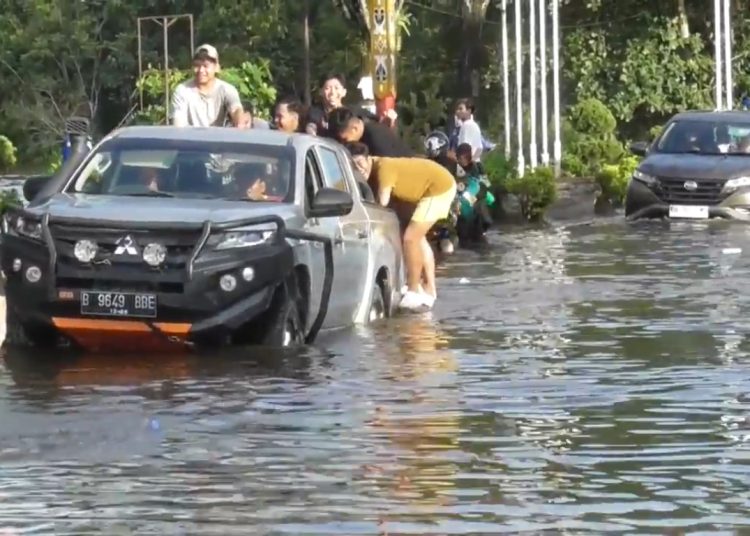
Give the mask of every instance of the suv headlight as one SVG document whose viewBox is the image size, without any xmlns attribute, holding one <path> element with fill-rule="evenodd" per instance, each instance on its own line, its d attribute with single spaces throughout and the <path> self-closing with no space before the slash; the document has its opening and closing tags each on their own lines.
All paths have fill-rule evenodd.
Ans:
<svg viewBox="0 0 750 536">
<path fill-rule="evenodd" d="M 725 184 L 723 188 L 724 192 L 732 191 L 744 187 L 750 187 L 750 176 L 745 176 L 728 180 Z"/>
<path fill-rule="evenodd" d="M 215 249 L 222 250 L 250 247 L 261 245 L 271 242 L 275 239 L 277 231 L 276 227 L 263 224 L 262 225 L 242 227 L 225 232 L 223 235 L 219 235 Z"/>
<path fill-rule="evenodd" d="M 656 177 L 646 174 L 641 171 L 636 169 L 633 174 L 633 178 L 649 186 L 654 186 L 657 182 Z"/>
<path fill-rule="evenodd" d="M 3 233 L 38 240 L 42 240 L 42 227 L 41 222 L 35 220 L 31 220 L 19 215 L 11 214 L 5 214 L 3 217 Z"/>
</svg>

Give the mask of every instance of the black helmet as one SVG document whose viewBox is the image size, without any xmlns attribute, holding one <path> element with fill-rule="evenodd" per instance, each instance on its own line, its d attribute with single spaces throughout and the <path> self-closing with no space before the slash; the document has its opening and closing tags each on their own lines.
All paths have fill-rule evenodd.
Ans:
<svg viewBox="0 0 750 536">
<path fill-rule="evenodd" d="M 427 156 L 433 158 L 438 156 L 445 151 L 446 151 L 449 145 L 450 141 L 447 135 L 441 131 L 432 131 L 426 138 L 424 143 Z"/>
</svg>

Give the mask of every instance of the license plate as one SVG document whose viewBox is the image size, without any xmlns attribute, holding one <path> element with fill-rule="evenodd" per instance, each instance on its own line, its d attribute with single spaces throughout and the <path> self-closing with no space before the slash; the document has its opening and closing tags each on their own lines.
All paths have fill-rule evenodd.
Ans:
<svg viewBox="0 0 750 536">
<path fill-rule="evenodd" d="M 669 205 L 669 217 L 672 218 L 697 219 L 709 219 L 709 210 L 708 206 L 673 205 Z"/>
<path fill-rule="evenodd" d="M 157 316 L 157 300 L 155 294 L 131 293 L 96 291 L 81 291 L 81 314 L 88 315 L 125 317 L 142 317 L 153 318 Z"/>
</svg>

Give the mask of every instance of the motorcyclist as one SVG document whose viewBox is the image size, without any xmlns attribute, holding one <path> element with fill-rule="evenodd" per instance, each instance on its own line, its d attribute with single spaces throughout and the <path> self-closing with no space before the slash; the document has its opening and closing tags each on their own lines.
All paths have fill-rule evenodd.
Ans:
<svg viewBox="0 0 750 536">
<path fill-rule="evenodd" d="M 449 137 L 443 131 L 435 130 L 426 137 L 424 143 L 426 156 L 430 159 L 440 164 L 444 167 L 455 177 L 458 169 L 455 157 L 451 154 Z M 452 237 L 454 234 L 455 226 L 458 215 L 457 210 L 452 210 L 447 220 L 442 221 L 438 223 L 430 234 L 437 241 L 440 251 L 445 254 L 453 254 L 455 247 Z"/>
</svg>

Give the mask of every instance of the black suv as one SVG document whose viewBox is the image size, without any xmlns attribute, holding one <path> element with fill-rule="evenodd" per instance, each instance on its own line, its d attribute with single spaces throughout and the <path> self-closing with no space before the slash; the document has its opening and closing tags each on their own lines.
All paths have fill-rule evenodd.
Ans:
<svg viewBox="0 0 750 536">
<path fill-rule="evenodd" d="M 644 157 L 629 183 L 625 204 L 626 217 L 630 219 L 648 218 L 705 219 L 716 217 L 750 221 L 750 113 L 735 111 L 694 111 L 677 114 L 667 123 L 659 137 L 653 143 L 635 142 L 630 147 L 631 152 Z"/>
</svg>

